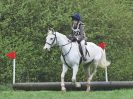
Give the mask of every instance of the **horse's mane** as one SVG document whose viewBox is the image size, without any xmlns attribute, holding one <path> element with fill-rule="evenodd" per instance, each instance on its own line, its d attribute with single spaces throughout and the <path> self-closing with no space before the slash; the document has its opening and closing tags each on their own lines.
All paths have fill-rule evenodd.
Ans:
<svg viewBox="0 0 133 99">
<path fill-rule="evenodd" d="M 65 35 L 59 32 L 55 32 L 60 35 L 65 39 L 67 39 L 69 38 Z"/>
</svg>

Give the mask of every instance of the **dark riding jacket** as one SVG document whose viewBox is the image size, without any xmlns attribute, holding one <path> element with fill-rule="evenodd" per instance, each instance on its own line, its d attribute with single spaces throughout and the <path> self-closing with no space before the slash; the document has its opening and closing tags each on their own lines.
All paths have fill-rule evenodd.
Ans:
<svg viewBox="0 0 133 99">
<path fill-rule="evenodd" d="M 83 22 L 80 21 L 76 24 L 72 24 L 72 36 L 76 37 L 79 41 L 80 40 L 87 38 L 86 37 L 84 29 L 85 26 Z"/>
</svg>

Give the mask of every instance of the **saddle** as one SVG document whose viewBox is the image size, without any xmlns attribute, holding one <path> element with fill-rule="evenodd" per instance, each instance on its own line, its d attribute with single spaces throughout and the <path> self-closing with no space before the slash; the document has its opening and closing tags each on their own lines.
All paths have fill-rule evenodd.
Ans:
<svg viewBox="0 0 133 99">
<path fill-rule="evenodd" d="M 82 57 L 81 62 L 83 58 L 83 52 L 82 47 L 80 43 L 83 39 L 82 37 L 76 38 L 78 37 L 72 36 L 67 37 L 73 42 L 77 42 L 78 44 L 80 53 Z M 89 53 L 87 49 L 86 50 L 86 56 L 88 52 L 88 56 L 89 54 Z M 85 44 L 86 45 L 87 45 L 86 41 Z"/>
<path fill-rule="evenodd" d="M 80 43 L 83 39 L 83 37 L 79 36 L 69 36 L 68 38 L 73 42 L 78 42 L 79 45 Z"/>
</svg>

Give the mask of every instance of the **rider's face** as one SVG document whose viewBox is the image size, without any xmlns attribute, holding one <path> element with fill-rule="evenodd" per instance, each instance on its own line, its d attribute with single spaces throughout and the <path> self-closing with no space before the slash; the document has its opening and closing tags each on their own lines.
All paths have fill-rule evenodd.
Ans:
<svg viewBox="0 0 133 99">
<path fill-rule="evenodd" d="M 75 20 L 71 21 L 74 23 L 72 24 L 77 24 L 79 22 Z"/>
</svg>

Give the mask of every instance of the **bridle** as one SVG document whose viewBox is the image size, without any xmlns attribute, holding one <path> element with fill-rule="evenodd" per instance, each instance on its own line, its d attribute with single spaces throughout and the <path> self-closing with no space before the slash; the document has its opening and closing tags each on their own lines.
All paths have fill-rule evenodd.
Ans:
<svg viewBox="0 0 133 99">
<path fill-rule="evenodd" d="M 72 47 L 72 42 L 69 42 L 69 43 L 62 45 L 58 45 L 61 49 L 61 53 L 64 58 L 67 54 L 69 54 L 70 51 Z M 68 52 L 64 54 L 63 55 L 62 49 L 63 47 L 71 43 L 71 46 Z M 52 32 L 53 35 L 55 36 L 53 41 L 52 42 L 52 43 L 47 42 L 45 43 L 51 46 L 53 45 L 56 40 L 57 43 L 57 39 L 56 32 Z"/>
<path fill-rule="evenodd" d="M 56 34 L 53 33 L 53 32 L 51 33 L 55 36 L 54 39 L 51 44 L 48 42 L 45 43 L 49 45 L 52 46 L 56 39 L 57 42 L 57 38 Z"/>
<path fill-rule="evenodd" d="M 68 43 L 63 45 L 57 45 L 59 46 L 61 50 L 61 54 L 63 58 L 66 65 L 70 68 L 70 67 L 66 61 L 65 56 L 69 54 L 72 48 L 72 41 Z M 68 45 L 71 44 L 70 48 L 68 52 L 64 54 L 62 50 L 63 47 L 67 45 Z M 54 39 L 51 44 L 48 42 L 45 43 L 49 45 L 52 47 L 53 43 L 54 45 L 55 39 L 57 43 L 57 40 L 56 31 L 55 33 L 53 32 L 51 33 L 55 36 Z"/>
</svg>

